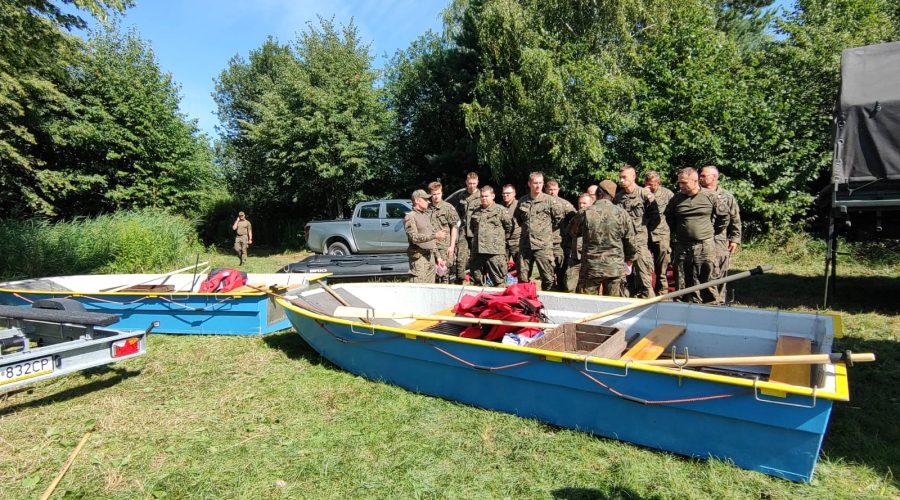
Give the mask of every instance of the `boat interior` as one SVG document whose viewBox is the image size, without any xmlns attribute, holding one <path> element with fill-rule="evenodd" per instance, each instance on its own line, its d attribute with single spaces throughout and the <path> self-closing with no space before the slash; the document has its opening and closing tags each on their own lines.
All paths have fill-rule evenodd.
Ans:
<svg viewBox="0 0 900 500">
<path fill-rule="evenodd" d="M 198 291 L 201 283 L 207 278 L 208 272 L 194 274 L 125 274 L 79 275 L 30 279 L 0 283 L 0 289 L 13 290 L 88 293 L 189 293 Z M 227 293 L 254 293 L 263 292 L 274 286 L 280 291 L 293 290 L 307 286 L 311 282 L 328 275 L 319 273 L 248 273 L 247 284 Z"/>
<path fill-rule="evenodd" d="M 832 316 L 812 313 L 798 313 L 737 307 L 709 306 L 676 302 L 661 302 L 576 325 L 575 321 L 591 314 L 633 303 L 634 299 L 568 294 L 551 292 L 538 294 L 544 305 L 545 322 L 562 325 L 548 331 L 527 347 L 612 359 L 641 361 L 671 358 L 674 354 L 676 360 L 706 358 L 831 353 L 834 334 Z M 437 285 L 409 285 L 401 286 L 379 283 L 349 283 L 336 285 L 329 291 L 320 287 L 313 287 L 295 295 L 295 303 L 319 314 L 333 315 L 337 307 L 342 305 L 381 311 L 393 311 L 418 315 L 454 316 L 453 308 L 464 294 L 497 291 L 501 289 Z M 710 373 L 789 384 L 809 388 L 834 389 L 834 364 L 798 365 L 708 366 L 687 368 Z M 427 319 L 405 318 L 382 319 L 360 318 L 377 325 L 456 336 L 468 325 Z"/>
</svg>

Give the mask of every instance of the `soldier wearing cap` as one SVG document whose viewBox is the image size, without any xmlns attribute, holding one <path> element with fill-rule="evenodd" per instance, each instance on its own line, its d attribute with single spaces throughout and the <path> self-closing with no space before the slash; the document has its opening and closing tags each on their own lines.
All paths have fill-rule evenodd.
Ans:
<svg viewBox="0 0 900 500">
<path fill-rule="evenodd" d="M 240 211 L 237 218 L 234 222 L 232 228 L 236 233 L 234 245 L 234 249 L 237 253 L 239 258 L 239 265 L 243 265 L 247 261 L 249 247 L 252 243 L 253 236 L 251 222 L 247 220 L 243 211 Z"/>
<path fill-rule="evenodd" d="M 404 221 L 405 230 L 408 238 L 409 246 L 407 250 L 411 277 L 410 283 L 435 283 L 435 264 L 443 260 L 436 255 L 437 242 L 443 240 L 446 235 L 446 231 L 442 229 L 435 231 L 432 226 L 430 216 L 426 212 L 429 206 L 429 194 L 419 188 L 412 193 L 413 210 L 406 214 Z"/>
<path fill-rule="evenodd" d="M 625 291 L 625 264 L 633 262 L 638 251 L 632 220 L 625 210 L 611 202 L 617 190 L 613 181 L 605 180 L 600 183 L 597 193 L 598 199 L 594 204 L 580 210 L 570 226 L 570 234 L 574 237 L 582 237 L 582 258 L 577 293 L 623 296 Z"/>
<path fill-rule="evenodd" d="M 614 203 L 625 210 L 631 218 L 634 227 L 635 239 L 638 251 L 634 264 L 633 289 L 633 296 L 640 297 L 651 297 L 655 296 L 652 284 L 653 263 L 648 244 L 648 227 L 656 227 L 659 223 L 660 214 L 653 194 L 647 189 L 636 184 L 636 172 L 633 166 L 626 164 L 619 171 L 619 189 L 615 196 Z"/>
<path fill-rule="evenodd" d="M 505 277 L 507 269 L 506 239 L 513 229 L 512 220 L 506 208 L 494 203 L 495 196 L 494 189 L 490 186 L 485 186 L 480 189 L 480 207 L 473 212 L 471 219 L 471 227 L 474 234 L 472 252 L 472 268 L 474 285 L 485 285 L 484 275 L 485 271 L 493 286 L 505 286 Z"/>
</svg>

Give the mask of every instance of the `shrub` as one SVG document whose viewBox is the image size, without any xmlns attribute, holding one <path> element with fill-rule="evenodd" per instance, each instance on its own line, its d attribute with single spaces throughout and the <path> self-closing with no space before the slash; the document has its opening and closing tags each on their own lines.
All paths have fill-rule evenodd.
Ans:
<svg viewBox="0 0 900 500">
<path fill-rule="evenodd" d="M 203 251 L 196 234 L 194 224 L 183 217 L 156 210 L 118 212 L 93 218 L 81 218 L 70 221 L 52 223 L 42 219 L 14 220 L 0 221 L 0 278 L 6 279 L 73 274 L 165 272 L 192 263 L 195 255 Z"/>
</svg>

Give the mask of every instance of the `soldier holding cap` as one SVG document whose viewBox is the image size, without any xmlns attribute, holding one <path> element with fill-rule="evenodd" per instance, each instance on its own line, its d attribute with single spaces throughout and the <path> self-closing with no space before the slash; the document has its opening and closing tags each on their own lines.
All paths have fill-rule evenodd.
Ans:
<svg viewBox="0 0 900 500">
<path fill-rule="evenodd" d="M 252 243 L 253 236 L 251 222 L 247 220 L 243 211 L 240 211 L 237 218 L 233 224 L 232 228 L 236 233 L 234 249 L 238 254 L 239 260 L 239 265 L 243 265 L 247 261 L 249 247 Z"/>
<path fill-rule="evenodd" d="M 435 231 L 432 226 L 430 214 L 426 213 L 429 207 L 429 194 L 420 188 L 412 193 L 413 210 L 406 214 L 404 224 L 409 244 L 408 251 L 409 265 L 411 277 L 410 283 L 435 283 L 435 264 L 441 262 L 446 265 L 442 258 L 438 257 L 437 248 L 437 242 L 443 240 L 447 233 L 442 229 Z"/>
</svg>

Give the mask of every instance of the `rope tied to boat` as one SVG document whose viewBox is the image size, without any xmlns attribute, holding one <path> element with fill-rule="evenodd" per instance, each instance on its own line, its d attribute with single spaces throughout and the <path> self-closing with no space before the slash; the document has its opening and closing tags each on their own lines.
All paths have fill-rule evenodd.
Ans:
<svg viewBox="0 0 900 500">
<path fill-rule="evenodd" d="M 465 365 L 475 369 L 491 372 L 503 370 L 529 364 L 538 361 L 542 361 L 542 358 L 536 358 L 501 366 L 491 367 L 476 364 L 463 359 L 433 344 L 429 340 L 424 340 L 425 343 L 443 354 Z"/>
<path fill-rule="evenodd" d="M 623 393 L 595 378 L 581 369 L 576 368 L 577 371 L 595 383 L 617 396 L 630 401 L 646 405 L 652 405 L 671 404 L 699 402 L 722 399 L 738 396 L 748 395 L 751 391 L 741 391 L 734 393 L 730 393 L 706 396 L 702 396 L 687 398 L 664 400 L 649 400 L 630 395 Z"/>
<path fill-rule="evenodd" d="M 403 338 L 402 336 L 396 336 L 376 338 L 361 340 L 352 340 L 341 337 L 334 332 L 322 321 L 318 319 L 313 320 L 324 330 L 328 333 L 336 340 L 341 343 L 350 345 L 357 344 L 366 344 L 391 341 Z"/>
</svg>

